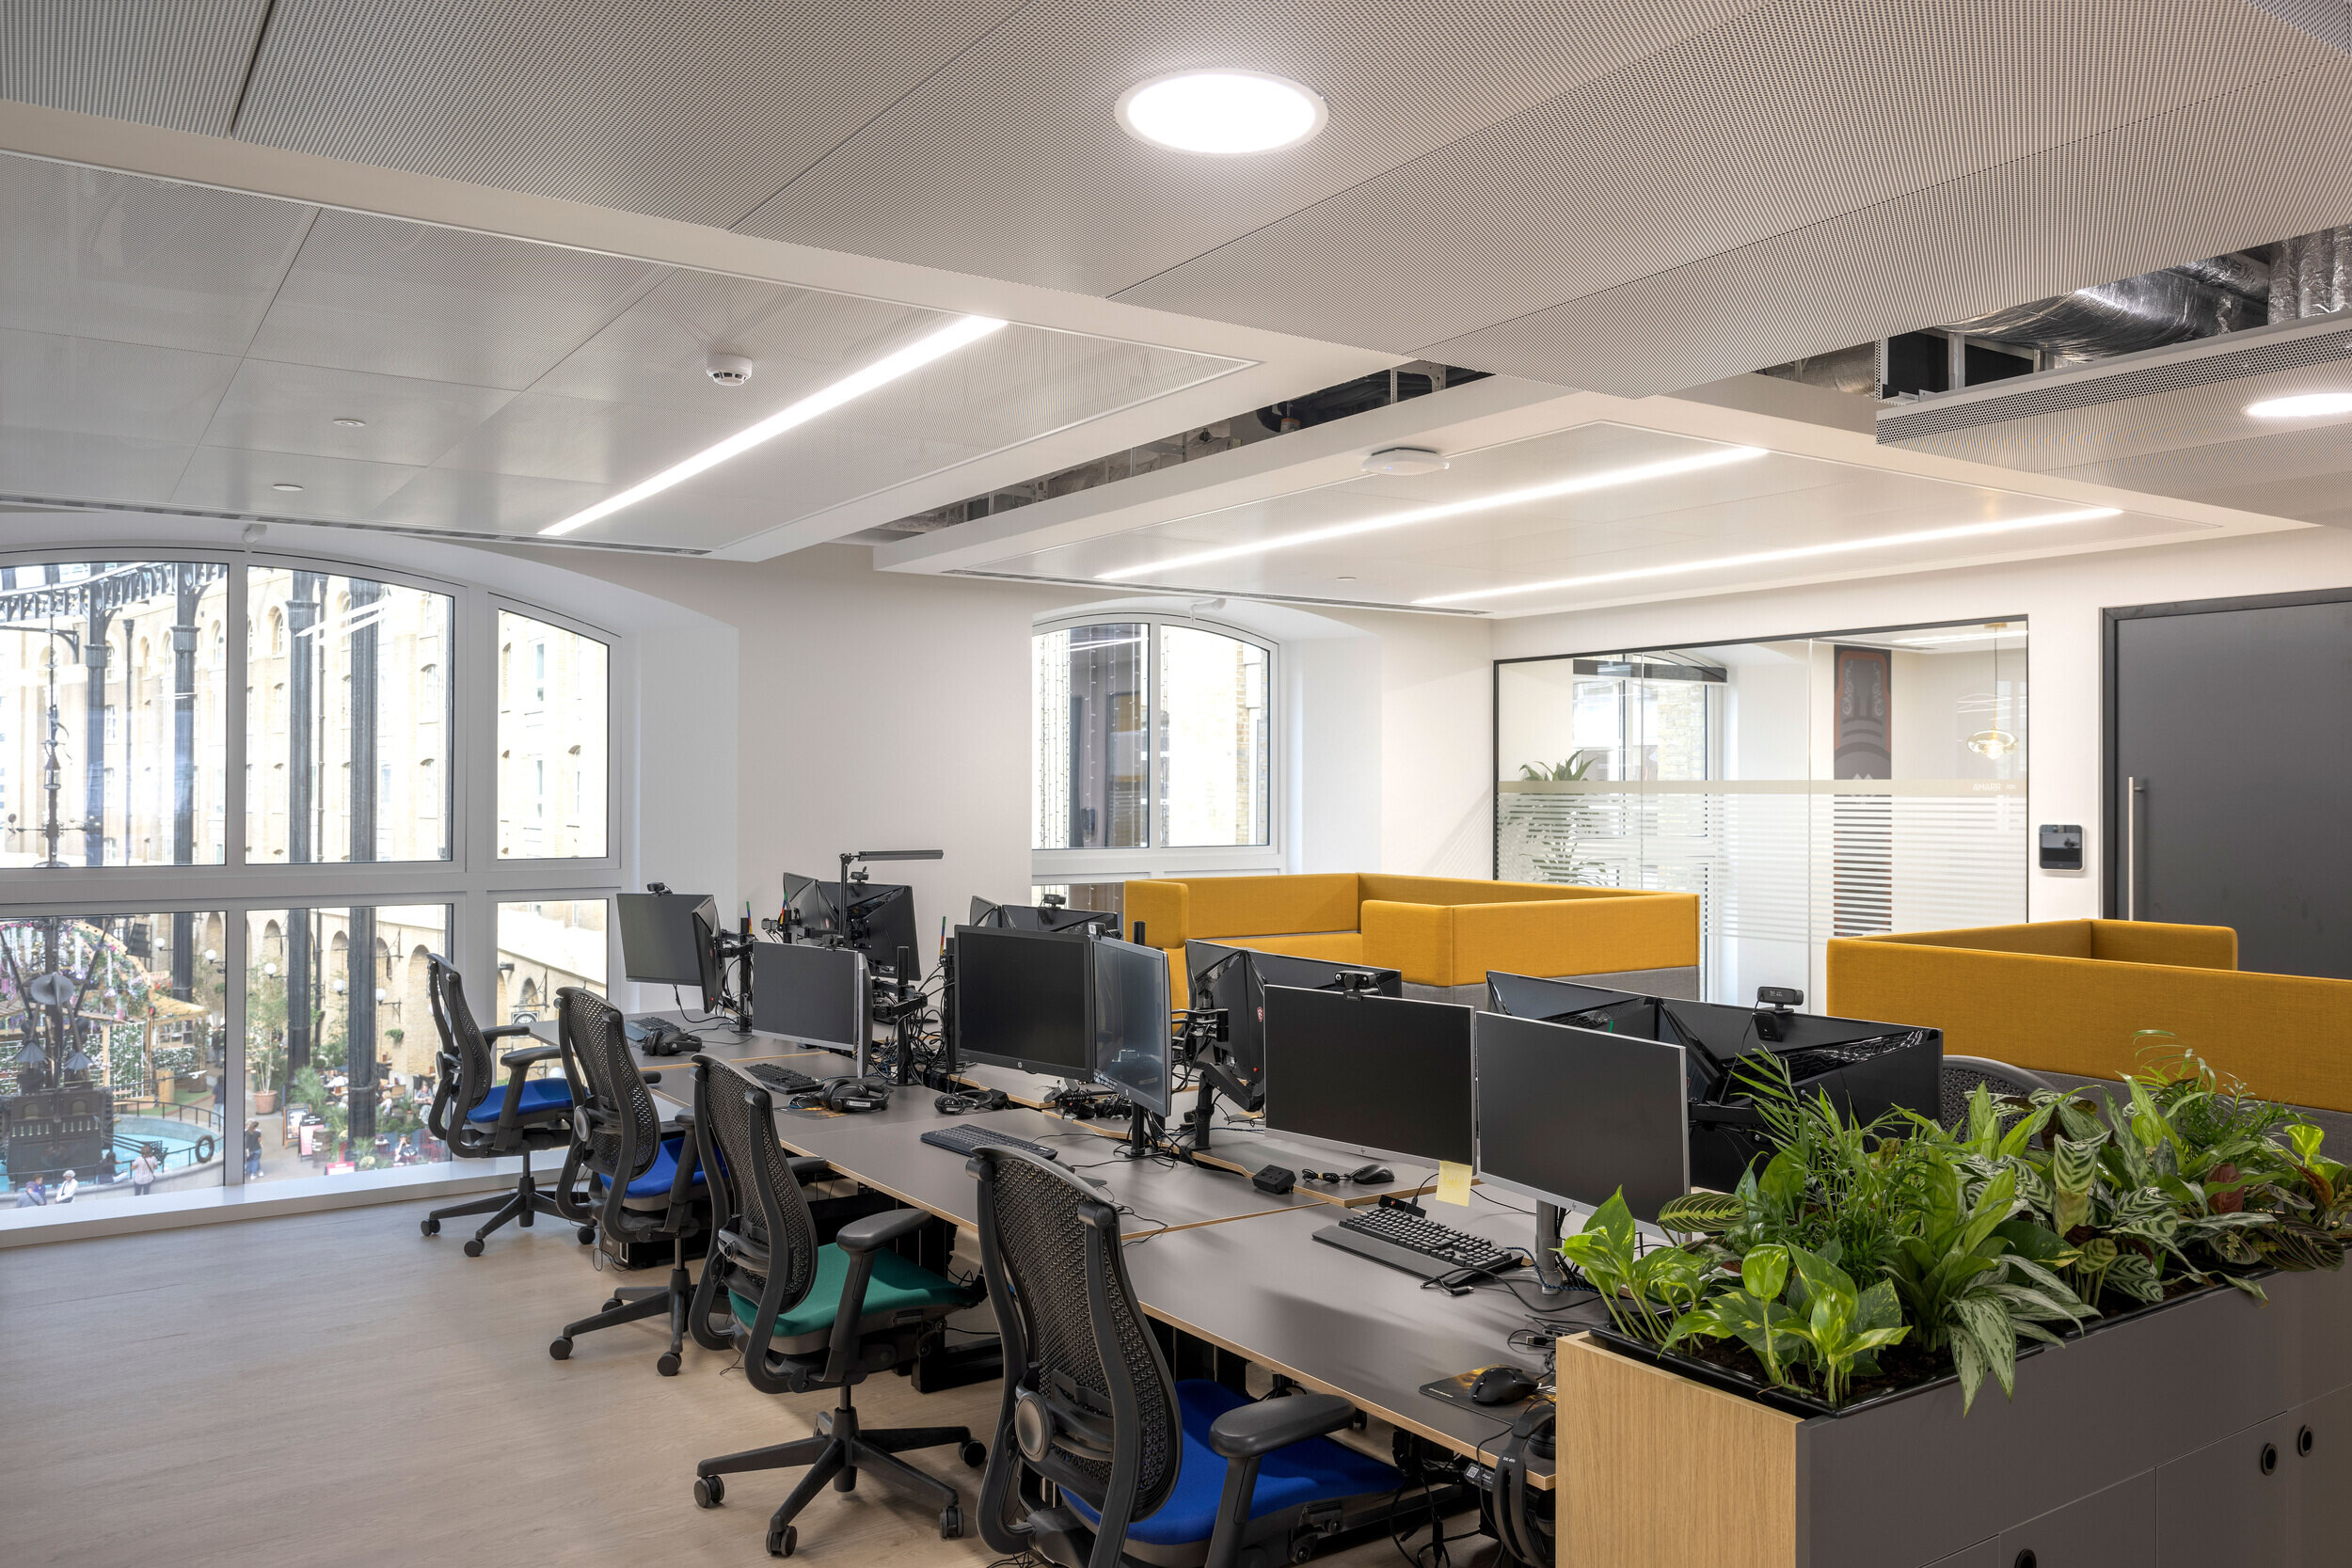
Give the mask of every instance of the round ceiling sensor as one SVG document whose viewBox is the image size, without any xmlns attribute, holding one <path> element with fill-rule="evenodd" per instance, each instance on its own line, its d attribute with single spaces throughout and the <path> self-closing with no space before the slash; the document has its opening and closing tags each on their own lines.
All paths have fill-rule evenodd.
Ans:
<svg viewBox="0 0 2352 1568">
<path fill-rule="evenodd" d="M 273 483 L 271 487 L 275 491 L 285 493 L 299 493 L 304 490 L 304 486 L 298 483 L 288 482 L 278 482 Z"/>
<path fill-rule="evenodd" d="M 734 388 L 746 384 L 752 376 L 754 369 L 753 360 L 742 356 L 723 353 L 713 353 L 708 357 L 706 367 L 706 373 L 709 380 L 722 387 Z"/>
<path fill-rule="evenodd" d="M 1243 69 L 1177 72 L 1140 84 L 1120 96 L 1117 112 L 1121 125 L 1139 139 L 1177 150 L 1214 156 L 1261 154 L 1299 145 L 1321 132 L 1327 119 L 1327 107 L 1321 96 L 1293 80 Z"/>
<path fill-rule="evenodd" d="M 2286 419 L 2317 417 L 2352 413 L 2352 392 L 2336 391 L 2297 395 L 2258 402 L 2246 406 L 2245 414 L 2261 419 Z"/>
<path fill-rule="evenodd" d="M 334 418 L 331 422 L 338 427 L 353 429 L 365 428 L 366 422 L 363 419 L 348 417 Z"/>
<path fill-rule="evenodd" d="M 1394 447 L 1375 451 L 1362 461 L 1361 469 L 1364 473 L 1404 476 L 1427 474 L 1446 470 L 1450 466 L 1450 461 L 1433 450 L 1409 447 Z"/>
</svg>

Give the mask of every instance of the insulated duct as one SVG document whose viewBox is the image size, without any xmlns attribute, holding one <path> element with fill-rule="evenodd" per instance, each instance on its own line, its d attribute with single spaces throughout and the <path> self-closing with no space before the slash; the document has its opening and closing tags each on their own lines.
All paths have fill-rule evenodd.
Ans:
<svg viewBox="0 0 2352 1568">
<path fill-rule="evenodd" d="M 2267 293 L 2267 319 L 2273 323 L 2329 314 L 2352 306 L 2352 225 L 2318 231 L 2280 242 L 2277 246 Z"/>
<path fill-rule="evenodd" d="M 2167 269 L 2014 307 L 1946 326 L 1944 331 L 2073 356 L 2096 357 L 2128 353 L 2238 330 L 2264 322 L 2268 295 L 2275 300 L 2274 272 L 2243 256 L 2227 256 Z"/>
</svg>

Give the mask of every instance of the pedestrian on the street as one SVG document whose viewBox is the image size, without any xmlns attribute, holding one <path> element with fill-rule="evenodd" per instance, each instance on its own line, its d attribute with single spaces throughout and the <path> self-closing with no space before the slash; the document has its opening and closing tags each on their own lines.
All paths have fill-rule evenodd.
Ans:
<svg viewBox="0 0 2352 1568">
<path fill-rule="evenodd" d="M 158 1145 L 149 1144 L 142 1147 L 139 1153 L 131 1165 L 130 1176 L 136 1196 L 145 1197 L 159 1174 Z"/>
<path fill-rule="evenodd" d="M 261 1174 L 262 1139 L 258 1120 L 248 1120 L 244 1132 L 245 1176 L 246 1180 L 253 1180 Z"/>
</svg>

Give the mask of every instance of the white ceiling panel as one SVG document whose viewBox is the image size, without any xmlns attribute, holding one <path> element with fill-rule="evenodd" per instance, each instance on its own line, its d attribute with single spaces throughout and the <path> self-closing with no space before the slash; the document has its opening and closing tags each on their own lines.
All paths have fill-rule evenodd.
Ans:
<svg viewBox="0 0 2352 1568">
<path fill-rule="evenodd" d="M 0 326 L 229 355 L 242 354 L 267 309 L 316 211 L 309 206 L 15 156 L 0 155 Z"/>
<path fill-rule="evenodd" d="M 212 135 L 228 135 L 246 68 L 271 6 L 269 0 L 9 0 L 0 8 L 0 98 Z"/>
<path fill-rule="evenodd" d="M 310 0 L 278 5 L 237 130 L 262 144 L 725 228 L 743 216 L 1014 9 L 1019 0 Z"/>
<path fill-rule="evenodd" d="M 431 465 L 506 404 L 516 394 L 499 389 L 248 358 L 241 364 L 201 437 L 206 445 L 417 466 Z M 360 429 L 339 426 L 334 420 L 346 418 L 365 421 Z"/>
<path fill-rule="evenodd" d="M 1756 8 L 1758 0 L 1434 1 L 1286 7 L 1229 0 L 1045 0 L 1022 11 L 863 129 L 739 226 L 742 231 L 1092 293 L 1120 290 L 1468 134 Z M 1289 76 L 1325 96 L 1331 109 L 1327 130 L 1302 148 L 1248 158 L 1199 158 L 1142 144 L 1117 124 L 1111 109 L 1128 87 L 1170 71 L 1236 65 Z M 1303 291 L 1325 283 L 1320 261 L 1289 280 Z M 1231 319 L 1221 306 L 1198 313 Z"/>
<path fill-rule="evenodd" d="M 1952 0 L 1924 5 L 1915 0 L 1781 0 L 1381 175 L 1119 294 L 1126 300 L 1359 341 L 1375 325 L 1380 348 L 1413 351 L 1867 208 L 2343 56 L 2284 24 L 2211 0 Z M 1624 393 L 1623 377 L 1592 379 L 1555 360 L 1545 378 Z M 1444 289 L 1398 289 L 1397 280 L 1438 277 Z M 1457 362 L 1526 374 L 1518 366 L 1467 356 Z M 1641 388 L 1659 390 L 1712 377 L 1689 375 Z M 1713 375 L 1777 361 L 1744 357 Z M 1957 315 L 1886 324 L 1900 329 Z"/>
<path fill-rule="evenodd" d="M 128 502 L 167 502 L 192 454 L 192 447 L 136 437 L 55 431 L 0 424 L 0 494 Z"/>
<path fill-rule="evenodd" d="M 534 391 L 518 394 L 439 458 L 435 466 L 560 480 L 616 489 L 632 484 L 715 443 L 752 420 L 656 407 L 552 396 Z"/>
<path fill-rule="evenodd" d="M 420 471 L 411 467 L 294 453 L 252 451 L 218 447 L 199 447 L 191 456 L 170 499 L 176 504 L 212 509 L 340 519 L 363 515 L 381 502 Z M 303 485 L 298 493 L 280 492 L 272 487 L 280 482 Z"/>
<path fill-rule="evenodd" d="M 418 470 L 404 485 L 359 516 L 371 521 L 469 531 L 530 534 L 612 493 L 611 487 L 526 476 L 445 468 Z"/>
<path fill-rule="evenodd" d="M 0 424 L 192 445 L 199 440 L 240 362 L 232 356 L 0 328 Z"/>
<path fill-rule="evenodd" d="M 365 215 L 326 212 L 314 225 L 250 347 L 252 357 L 517 390 L 530 386 L 665 276 L 669 269 L 643 262 Z"/>
</svg>

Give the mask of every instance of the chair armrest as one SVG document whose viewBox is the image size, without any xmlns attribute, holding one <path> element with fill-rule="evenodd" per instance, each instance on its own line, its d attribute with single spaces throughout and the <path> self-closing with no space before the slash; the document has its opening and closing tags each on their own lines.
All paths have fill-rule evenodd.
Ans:
<svg viewBox="0 0 2352 1568">
<path fill-rule="evenodd" d="M 869 1253 L 921 1228 L 932 1217 L 925 1211 L 914 1209 L 899 1209 L 861 1217 L 843 1227 L 836 1236 L 835 1243 L 845 1253 Z"/>
<path fill-rule="evenodd" d="M 527 1023 L 511 1023 L 481 1030 L 482 1037 L 486 1040 L 527 1035 L 531 1034 L 533 1026 Z"/>
<path fill-rule="evenodd" d="M 816 1181 L 832 1179 L 834 1174 L 828 1159 L 820 1156 L 788 1158 L 788 1164 L 796 1181 L 804 1186 Z"/>
<path fill-rule="evenodd" d="M 640 1077 L 642 1082 L 647 1085 L 656 1085 L 661 1082 L 662 1073 L 657 1069 L 641 1069 Z"/>
<path fill-rule="evenodd" d="M 1255 1459 L 1306 1438 L 1327 1434 L 1349 1424 L 1354 1409 L 1348 1401 L 1332 1395 L 1296 1394 L 1263 1400 L 1227 1411 L 1213 1422 L 1209 1440 L 1212 1450 L 1226 1459 Z"/>
<path fill-rule="evenodd" d="M 561 1047 L 542 1045 L 503 1053 L 499 1060 L 511 1071 L 525 1069 L 539 1063 L 561 1055 Z"/>
</svg>

